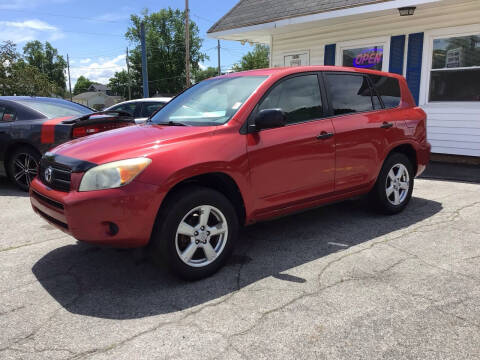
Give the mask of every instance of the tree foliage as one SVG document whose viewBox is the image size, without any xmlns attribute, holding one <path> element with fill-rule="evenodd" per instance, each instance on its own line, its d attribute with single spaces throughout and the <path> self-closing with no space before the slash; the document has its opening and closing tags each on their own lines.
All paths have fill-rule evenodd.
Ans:
<svg viewBox="0 0 480 360">
<path fill-rule="evenodd" d="M 0 95 L 52 96 L 58 92 L 58 88 L 56 84 L 49 80 L 50 79 L 36 67 L 31 65 L 23 59 L 16 49 L 16 45 L 12 42 L 8 41 L 0 44 Z"/>
<path fill-rule="evenodd" d="M 256 44 L 253 50 L 248 52 L 247 54 L 243 56 L 239 64 L 235 64 L 233 67 L 233 71 L 242 71 L 255 69 L 268 68 L 269 66 L 269 46 L 261 44 Z"/>
<path fill-rule="evenodd" d="M 194 75 L 194 79 L 196 83 L 209 78 L 214 77 L 218 75 L 218 68 L 213 67 L 209 67 L 203 70 L 198 70 Z"/>
<path fill-rule="evenodd" d="M 142 20 L 145 26 L 149 82 L 149 94 L 176 94 L 186 87 L 185 52 L 185 14 L 181 10 L 168 8 L 152 13 L 145 9 L 141 16 L 131 14 L 131 24 L 126 33 L 126 38 L 136 46 L 131 52 L 129 59 L 131 65 L 132 89 L 134 97 L 142 97 L 141 48 L 140 41 L 140 28 Z M 191 72 L 194 73 L 199 70 L 199 63 L 208 58 L 201 50 L 202 40 L 199 36 L 199 28 L 194 22 L 190 20 L 190 54 Z"/>
<path fill-rule="evenodd" d="M 110 78 L 109 83 L 108 85 L 110 89 L 112 94 L 126 98 L 128 97 L 128 75 L 127 71 L 123 70 L 120 72 L 115 72 L 114 77 Z"/>
<path fill-rule="evenodd" d="M 89 87 L 95 83 L 86 78 L 82 75 L 77 79 L 73 91 L 74 96 L 84 92 L 87 92 Z"/>
<path fill-rule="evenodd" d="M 56 85 L 58 90 L 55 92 L 62 96 L 66 90 L 66 80 L 65 71 L 67 67 L 67 63 L 62 56 L 58 54 L 58 50 L 52 46 L 48 41 L 43 44 L 40 41 L 36 40 L 34 41 L 27 42 L 23 48 L 24 56 L 25 61 L 31 66 L 36 68 L 47 77 L 50 81 Z"/>
</svg>

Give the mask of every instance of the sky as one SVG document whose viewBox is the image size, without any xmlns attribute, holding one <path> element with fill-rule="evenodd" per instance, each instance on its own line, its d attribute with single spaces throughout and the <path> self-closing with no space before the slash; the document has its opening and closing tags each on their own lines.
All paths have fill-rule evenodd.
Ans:
<svg viewBox="0 0 480 360">
<path fill-rule="evenodd" d="M 82 75 L 94 81 L 106 84 L 111 76 L 116 72 L 126 68 L 125 55 L 127 46 L 133 46 L 125 39 L 124 35 L 130 23 L 129 18 L 131 14 L 139 14 L 145 7 L 151 12 L 168 7 L 184 9 L 185 2 L 181 0 L 142 0 L 138 1 L 126 0 L 17 0 L 0 0 L 0 42 L 10 40 L 17 44 L 19 52 L 28 40 L 49 41 L 66 58 L 69 54 L 72 83 L 72 89 L 77 78 Z M 200 29 L 199 35 L 203 40 L 202 50 L 210 59 L 199 65 L 202 67 L 217 66 L 217 39 L 207 38 L 207 30 L 236 4 L 238 0 L 189 0 L 190 16 Z M 224 71 L 242 58 L 251 48 L 248 44 L 242 45 L 238 42 L 230 41 L 221 41 L 221 66 Z"/>
</svg>

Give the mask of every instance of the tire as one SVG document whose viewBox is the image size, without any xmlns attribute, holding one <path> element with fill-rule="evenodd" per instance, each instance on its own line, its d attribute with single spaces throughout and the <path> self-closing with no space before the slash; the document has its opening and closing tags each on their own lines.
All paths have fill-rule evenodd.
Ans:
<svg viewBox="0 0 480 360">
<path fill-rule="evenodd" d="M 376 210 L 385 214 L 396 214 L 404 210 L 411 198 L 414 185 L 414 175 L 413 166 L 407 156 L 401 153 L 392 153 L 385 161 L 383 165 L 374 187 L 370 193 L 369 199 Z"/>
<path fill-rule="evenodd" d="M 151 255 L 157 264 L 166 265 L 173 274 L 185 280 L 196 280 L 210 276 L 223 266 L 232 251 L 238 235 L 239 227 L 238 216 L 231 202 L 222 194 L 212 189 L 198 186 L 190 186 L 175 193 L 170 197 L 162 208 L 157 218 L 154 228 L 151 241 Z M 212 236 L 213 232 L 219 233 Z M 209 212 L 209 216 L 204 215 Z"/>
<path fill-rule="evenodd" d="M 41 156 L 36 150 L 27 146 L 22 146 L 15 150 L 8 160 L 7 167 L 7 173 L 11 181 L 19 188 L 24 191 L 28 191 L 31 182 L 38 173 L 38 168 Z"/>
</svg>

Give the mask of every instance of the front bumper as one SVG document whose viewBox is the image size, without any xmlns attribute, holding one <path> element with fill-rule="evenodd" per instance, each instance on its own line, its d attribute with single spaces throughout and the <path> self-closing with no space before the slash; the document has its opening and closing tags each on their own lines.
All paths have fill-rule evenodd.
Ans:
<svg viewBox="0 0 480 360">
<path fill-rule="evenodd" d="M 81 241 L 124 248 L 132 248 L 144 246 L 149 241 L 158 210 L 164 195 L 159 190 L 157 186 L 134 181 L 124 187 L 113 189 L 84 192 L 78 192 L 74 190 L 69 192 L 63 192 L 51 189 L 42 183 L 39 179 L 35 178 L 31 184 L 30 191 L 30 199 L 34 211 L 54 226 Z"/>
</svg>

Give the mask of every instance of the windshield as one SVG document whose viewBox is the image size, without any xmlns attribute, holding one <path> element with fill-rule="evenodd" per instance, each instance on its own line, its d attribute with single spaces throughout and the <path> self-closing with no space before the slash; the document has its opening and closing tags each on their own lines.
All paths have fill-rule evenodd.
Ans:
<svg viewBox="0 0 480 360">
<path fill-rule="evenodd" d="M 248 98 L 267 77 L 265 76 L 239 76 L 241 77 L 216 78 L 203 81 L 190 88 L 178 96 L 168 103 L 158 112 L 152 117 L 151 121 L 156 124 L 179 123 L 186 125 L 202 126 L 217 125 L 224 124 L 229 121 Z"/>
<path fill-rule="evenodd" d="M 17 102 L 34 110 L 39 112 L 49 118 L 61 117 L 68 116 L 83 115 L 88 114 L 93 112 L 86 107 L 72 102 L 61 100 L 38 100 L 17 100 Z"/>
</svg>

